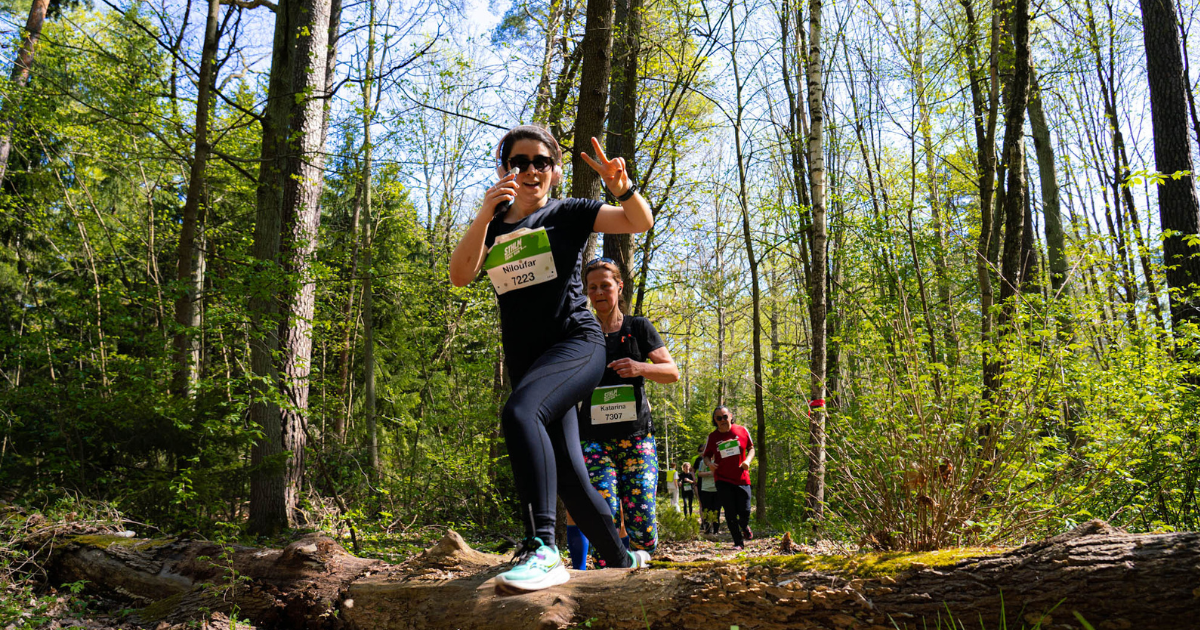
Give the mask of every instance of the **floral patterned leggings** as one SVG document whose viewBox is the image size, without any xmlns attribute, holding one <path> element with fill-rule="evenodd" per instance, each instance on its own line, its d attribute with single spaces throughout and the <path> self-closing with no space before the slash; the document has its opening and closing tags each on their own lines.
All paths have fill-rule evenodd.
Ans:
<svg viewBox="0 0 1200 630">
<path fill-rule="evenodd" d="M 598 441 L 582 441 L 584 460 L 592 484 L 609 504 L 616 527 L 620 527 L 620 509 L 624 509 L 625 525 L 632 549 L 653 552 L 657 547 L 656 492 L 658 481 L 658 463 L 654 436 L 648 435 L 638 438 Z"/>
</svg>

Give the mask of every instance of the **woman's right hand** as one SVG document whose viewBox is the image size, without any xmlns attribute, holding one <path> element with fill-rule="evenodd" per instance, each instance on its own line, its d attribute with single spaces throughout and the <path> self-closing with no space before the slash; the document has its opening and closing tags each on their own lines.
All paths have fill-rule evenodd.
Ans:
<svg viewBox="0 0 1200 630">
<path fill-rule="evenodd" d="M 515 181 L 516 173 L 510 173 L 501 178 L 495 185 L 488 189 L 480 210 L 481 214 L 486 212 L 489 219 L 495 215 L 497 206 L 504 202 L 511 204 L 515 199 L 515 196 L 518 189 L 518 185 Z"/>
<path fill-rule="evenodd" d="M 488 190 L 477 214 L 455 248 L 451 256 L 449 270 L 452 283 L 456 286 L 466 286 L 478 275 L 486 256 L 485 242 L 487 226 L 495 216 L 497 205 L 505 201 L 512 203 L 518 187 L 515 181 L 516 172 L 504 176 Z"/>
</svg>

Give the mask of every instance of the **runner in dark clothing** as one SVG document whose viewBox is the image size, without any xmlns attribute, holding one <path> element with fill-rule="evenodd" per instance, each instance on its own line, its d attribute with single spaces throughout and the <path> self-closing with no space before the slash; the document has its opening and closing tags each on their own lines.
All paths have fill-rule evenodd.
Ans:
<svg viewBox="0 0 1200 630">
<path fill-rule="evenodd" d="M 691 471 L 691 463 L 683 462 L 678 482 L 680 485 L 684 516 L 690 516 L 694 513 L 692 507 L 694 495 L 694 488 L 696 481 L 695 475 Z"/>
<path fill-rule="evenodd" d="M 496 577 L 498 587 L 537 591 L 569 580 L 554 543 L 556 495 L 560 496 L 584 533 L 593 541 L 610 567 L 631 567 L 648 559 L 627 552 L 619 541 L 607 503 L 591 486 L 580 448 L 576 404 L 590 396 L 605 368 L 603 340 L 599 324 L 588 310 L 581 284 L 582 251 L 591 232 L 634 233 L 646 231 L 653 223 L 648 206 L 633 186 L 621 157 L 608 161 L 596 139 L 591 139 L 597 157 L 583 156 L 621 203 L 621 208 L 586 199 L 550 199 L 549 192 L 561 179 L 562 152 L 552 135 L 541 127 L 521 126 L 506 133 L 496 153 L 500 181 L 487 192 L 479 211 L 453 253 L 450 265 L 451 281 L 457 286 L 466 286 L 485 268 L 498 296 L 504 350 L 513 388 L 500 419 L 520 500 L 526 539 L 518 549 L 516 566 Z"/>
</svg>

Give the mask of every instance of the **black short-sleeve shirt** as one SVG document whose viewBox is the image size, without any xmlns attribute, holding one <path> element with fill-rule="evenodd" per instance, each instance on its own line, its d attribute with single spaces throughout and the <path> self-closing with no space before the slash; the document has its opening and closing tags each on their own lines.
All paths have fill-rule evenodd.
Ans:
<svg viewBox="0 0 1200 630">
<path fill-rule="evenodd" d="M 548 199 L 545 206 L 514 224 L 496 220 L 488 224 L 484 245 L 490 249 L 498 237 L 522 228 L 536 229 L 542 227 L 546 229 L 558 277 L 543 283 L 512 290 L 498 296 L 501 318 L 503 344 L 509 369 L 518 379 L 542 353 L 552 345 L 573 334 L 582 331 L 600 335 L 600 326 L 588 308 L 581 281 L 582 254 L 602 204 L 594 199 Z"/>
<path fill-rule="evenodd" d="M 611 368 L 606 368 L 599 386 L 633 384 L 638 412 L 637 420 L 608 424 L 593 425 L 588 400 L 583 403 L 579 417 L 581 439 L 597 441 L 640 437 L 648 434 L 653 430 L 649 404 L 644 391 L 645 377 L 622 378 Z M 650 353 L 664 346 L 661 337 L 653 325 L 647 318 L 635 316 L 625 316 L 621 329 L 613 333 L 605 333 L 606 363 L 610 363 L 618 359 L 628 358 L 641 362 L 647 361 Z"/>
</svg>

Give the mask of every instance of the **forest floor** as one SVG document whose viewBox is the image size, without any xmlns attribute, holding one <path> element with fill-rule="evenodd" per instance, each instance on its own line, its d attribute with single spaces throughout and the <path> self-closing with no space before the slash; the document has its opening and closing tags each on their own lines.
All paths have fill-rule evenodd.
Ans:
<svg viewBox="0 0 1200 630">
<path fill-rule="evenodd" d="M 731 560 L 739 558 L 786 554 L 833 555 L 853 553 L 857 549 L 830 541 L 819 541 L 813 545 L 802 545 L 792 542 L 788 550 L 781 550 L 782 536 L 778 534 L 763 536 L 745 542 L 745 550 L 735 550 L 731 537 L 726 532 L 715 536 L 701 535 L 701 540 L 687 541 L 662 541 L 652 560 L 666 562 L 695 562 Z"/>
</svg>

